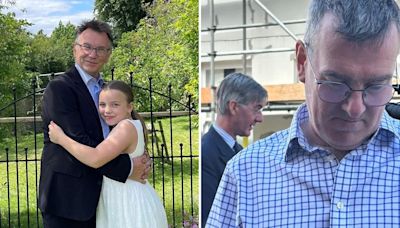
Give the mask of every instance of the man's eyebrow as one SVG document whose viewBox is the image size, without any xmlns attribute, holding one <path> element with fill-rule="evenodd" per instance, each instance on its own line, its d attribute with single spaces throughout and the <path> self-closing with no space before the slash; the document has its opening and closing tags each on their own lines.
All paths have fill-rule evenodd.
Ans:
<svg viewBox="0 0 400 228">
<path fill-rule="evenodd" d="M 325 70 L 327 71 L 322 71 L 320 74 L 321 76 L 330 78 L 330 79 L 334 78 L 342 81 L 357 81 L 355 80 L 354 80 L 354 76 L 350 76 L 350 75 L 340 73 L 330 70 Z M 394 77 L 394 74 L 386 74 L 384 75 L 379 75 L 371 76 L 368 80 L 367 78 L 366 82 L 381 82 L 385 81 L 390 80 Z"/>
<path fill-rule="evenodd" d="M 110 49 L 112 48 L 108 48 L 104 46 L 100 46 L 94 47 L 92 44 L 85 42 L 81 45 L 87 45 L 93 48 L 98 48 L 96 49 L 102 48 L 106 49 Z"/>
<path fill-rule="evenodd" d="M 375 76 L 371 81 L 372 82 L 376 82 L 391 81 L 394 77 L 394 75 L 383 75 L 379 76 Z"/>
</svg>

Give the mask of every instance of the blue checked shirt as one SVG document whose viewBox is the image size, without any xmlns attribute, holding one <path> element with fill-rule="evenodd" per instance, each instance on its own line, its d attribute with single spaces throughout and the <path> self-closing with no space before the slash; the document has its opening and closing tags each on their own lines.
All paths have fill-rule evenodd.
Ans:
<svg viewBox="0 0 400 228">
<path fill-rule="evenodd" d="M 400 227 L 400 121 L 394 119 L 384 112 L 379 128 L 370 140 L 352 151 L 338 162 L 333 154 L 320 148 L 311 146 L 307 142 L 300 127 L 301 123 L 309 119 L 306 105 L 302 105 L 296 113 L 291 124 L 290 128 L 276 133 L 267 138 L 260 140 L 243 150 L 228 162 L 219 186 L 207 223 L 206 227 L 362 227 Z"/>
</svg>

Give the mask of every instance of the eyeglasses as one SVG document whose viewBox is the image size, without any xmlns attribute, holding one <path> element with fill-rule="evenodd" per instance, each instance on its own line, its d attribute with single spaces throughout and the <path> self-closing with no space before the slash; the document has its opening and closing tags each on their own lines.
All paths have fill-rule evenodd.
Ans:
<svg viewBox="0 0 400 228">
<path fill-rule="evenodd" d="M 85 54 L 89 54 L 94 50 L 97 55 L 102 57 L 107 55 L 110 52 L 111 48 L 97 47 L 95 48 L 93 47 L 89 44 L 84 44 L 74 43 L 79 46 L 85 53 Z"/>
<path fill-rule="evenodd" d="M 363 101 L 366 106 L 382 106 L 386 104 L 390 101 L 394 94 L 394 90 L 392 86 L 387 84 L 376 84 L 368 86 L 363 89 L 352 89 L 351 87 L 344 83 L 318 79 L 310 61 L 309 60 L 311 70 L 318 87 L 317 90 L 318 95 L 321 100 L 330 103 L 340 103 L 347 99 L 351 94 L 353 92 L 362 92 L 362 97 Z"/>
<path fill-rule="evenodd" d="M 254 106 L 247 104 L 245 104 L 237 103 L 241 106 L 250 111 L 254 114 L 256 115 L 257 114 L 262 113 L 262 112 L 264 108 L 264 107 L 257 105 L 258 106 Z"/>
</svg>

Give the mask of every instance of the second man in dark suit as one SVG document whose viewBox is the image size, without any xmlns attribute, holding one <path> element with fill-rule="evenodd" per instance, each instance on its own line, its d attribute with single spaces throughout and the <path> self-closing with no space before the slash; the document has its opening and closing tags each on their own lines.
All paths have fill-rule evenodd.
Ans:
<svg viewBox="0 0 400 228">
<path fill-rule="evenodd" d="M 263 121 L 262 108 L 266 105 L 267 95 L 266 90 L 258 83 L 249 76 L 239 73 L 234 73 L 227 76 L 221 83 L 217 91 L 217 114 L 216 121 L 206 134 L 201 139 L 201 204 L 202 212 L 202 226 L 204 227 L 221 178 L 227 162 L 231 158 L 243 147 L 236 142 L 236 136 L 249 136 L 255 124 Z"/>
</svg>

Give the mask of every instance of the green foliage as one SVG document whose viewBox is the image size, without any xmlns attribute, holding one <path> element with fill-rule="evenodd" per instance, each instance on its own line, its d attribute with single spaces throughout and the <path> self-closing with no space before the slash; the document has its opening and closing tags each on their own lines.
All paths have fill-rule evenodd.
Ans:
<svg viewBox="0 0 400 228">
<path fill-rule="evenodd" d="M 66 71 L 66 70 L 73 65 L 74 61 L 72 53 L 72 45 L 74 41 L 75 37 L 75 26 L 68 22 L 65 26 L 61 21 L 52 33 L 51 37 L 47 37 L 41 30 L 32 38 L 31 43 L 31 50 L 30 61 L 27 67 L 27 69 L 33 72 L 43 73 L 60 72 Z"/>
<path fill-rule="evenodd" d="M 51 57 L 52 59 L 51 44 L 49 38 L 44 34 L 42 30 L 40 30 L 33 38 L 30 45 L 31 47 L 31 56 L 29 64 L 27 65 L 27 69 L 33 72 L 51 72 Z"/>
<path fill-rule="evenodd" d="M 15 14 L 11 13 L 5 14 L 1 12 L 2 7 L 0 7 L 0 72 L 0 108 L 12 100 L 12 88 L 15 87 L 18 95 L 21 95 L 24 90 L 29 87 L 29 80 L 26 80 L 27 75 L 25 72 L 25 62 L 27 61 L 26 57 L 29 52 L 28 41 L 28 34 L 23 27 L 30 25 L 27 21 L 15 19 Z"/>
<path fill-rule="evenodd" d="M 64 71 L 68 69 L 74 64 L 74 60 L 72 50 L 72 46 L 75 40 L 76 32 L 76 27 L 72 24 L 69 21 L 65 26 L 60 20 L 59 25 L 59 26 L 54 29 L 51 35 L 50 39 L 53 45 L 53 51 L 55 55 L 55 59 L 57 59 L 62 65 L 61 64 L 62 71 Z"/>
<path fill-rule="evenodd" d="M 9 13 L 5 14 L 0 11 L 0 100 L 0 108 L 9 107 L 1 111 L 0 117 L 8 117 L 14 115 L 14 109 L 10 105 L 14 98 L 13 89 L 15 88 L 16 99 L 23 98 L 32 92 L 32 78 L 39 73 L 43 73 L 58 72 L 67 70 L 73 63 L 71 47 L 75 36 L 75 27 L 71 24 L 64 25 L 60 22 L 59 26 L 55 29 L 51 37 L 47 37 L 41 30 L 35 36 L 27 32 L 25 27 L 31 25 L 25 20 L 18 20 L 13 13 Z M 31 98 L 27 98 L 17 103 L 17 116 L 26 116 L 32 107 L 29 102 Z M 12 128 L 5 128 L 0 133 L 0 137 L 11 133 Z"/>
<path fill-rule="evenodd" d="M 142 0 L 121 0 L 117 1 L 107 0 L 95 0 L 95 11 L 98 18 L 111 24 L 113 28 L 113 32 L 117 39 L 121 38 L 122 33 L 134 30 L 140 19 L 146 15 L 142 5 Z M 143 2 L 152 2 L 152 0 L 144 0 Z"/>
<path fill-rule="evenodd" d="M 115 78 L 125 80 L 129 77 L 129 72 L 133 72 L 135 83 L 143 87 L 148 87 L 149 82 L 149 78 L 153 78 L 153 89 L 162 93 L 168 94 L 168 85 L 170 84 L 172 88 L 172 97 L 177 100 L 186 104 L 187 100 L 187 95 L 190 94 L 194 97 L 193 103 L 197 103 L 198 95 L 198 2 L 194 0 L 182 0 L 169 2 L 163 1 L 155 1 L 154 5 L 149 5 L 146 9 L 148 16 L 141 20 L 136 30 L 129 32 L 123 34 L 118 46 L 114 51 L 109 65 L 106 67 L 104 72 L 110 72 L 111 65 L 115 67 Z M 168 100 L 160 96 L 153 96 L 158 110 L 168 110 Z M 136 94 L 136 100 L 143 101 L 148 100 L 148 94 Z M 144 107 L 140 107 L 140 111 L 149 111 L 149 106 L 148 102 L 143 104 Z"/>
</svg>

